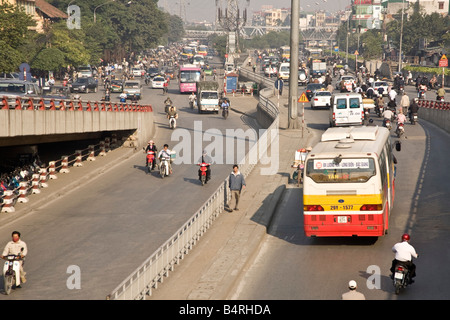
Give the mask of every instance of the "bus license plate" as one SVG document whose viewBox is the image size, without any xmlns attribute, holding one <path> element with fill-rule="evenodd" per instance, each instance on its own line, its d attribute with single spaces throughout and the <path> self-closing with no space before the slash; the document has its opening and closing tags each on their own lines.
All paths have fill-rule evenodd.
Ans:
<svg viewBox="0 0 450 320">
<path fill-rule="evenodd" d="M 340 223 L 347 223 L 348 221 L 347 216 L 338 216 L 337 218 L 337 222 Z"/>
</svg>

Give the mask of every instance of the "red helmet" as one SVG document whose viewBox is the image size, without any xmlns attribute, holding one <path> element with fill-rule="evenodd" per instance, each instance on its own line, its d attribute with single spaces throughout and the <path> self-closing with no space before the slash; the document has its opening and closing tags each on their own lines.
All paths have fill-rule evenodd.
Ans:
<svg viewBox="0 0 450 320">
<path fill-rule="evenodd" d="M 402 241 L 409 241 L 410 239 L 410 238 L 409 234 L 406 233 L 402 235 Z"/>
</svg>

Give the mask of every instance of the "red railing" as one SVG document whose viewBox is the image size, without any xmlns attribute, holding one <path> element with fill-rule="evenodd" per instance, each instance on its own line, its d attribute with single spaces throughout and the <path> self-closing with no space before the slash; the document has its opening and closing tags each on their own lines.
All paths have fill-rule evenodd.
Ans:
<svg viewBox="0 0 450 320">
<path fill-rule="evenodd" d="M 131 103 L 96 101 L 95 102 L 79 100 L 60 100 L 40 98 L 10 98 L 6 96 L 2 96 L 0 103 L 0 109 L 31 110 L 39 110 L 82 111 L 91 111 L 95 112 L 99 111 L 112 112 L 152 112 L 153 110 L 151 105 L 141 105 L 137 103 Z"/>
</svg>

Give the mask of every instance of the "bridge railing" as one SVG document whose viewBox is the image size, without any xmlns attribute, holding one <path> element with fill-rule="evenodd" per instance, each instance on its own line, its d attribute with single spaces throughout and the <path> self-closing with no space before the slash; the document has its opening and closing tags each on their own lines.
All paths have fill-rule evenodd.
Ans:
<svg viewBox="0 0 450 320">
<path fill-rule="evenodd" d="M 203 234 L 207 231 L 214 221 L 225 209 L 230 199 L 229 182 L 227 177 L 221 185 L 190 219 L 174 234 L 107 296 L 107 299 L 121 300 L 140 299 L 144 299 L 146 295 L 151 295 L 153 290 L 163 281 L 180 261 L 193 247 Z M 260 95 L 260 101 L 273 110 L 274 118 L 271 126 L 260 136 L 258 140 L 249 150 L 246 155 L 239 163 L 239 171 L 246 177 L 250 174 L 259 160 L 269 149 L 275 137 L 274 132 L 278 132 L 279 123 L 279 119 L 276 105 L 270 101 L 270 92 Z M 249 79 L 257 80 L 256 77 Z"/>
<path fill-rule="evenodd" d="M 4 95 L 0 100 L 0 110 L 55 110 L 66 111 L 64 110 L 73 111 L 101 111 L 122 112 L 126 111 L 133 112 L 151 112 L 153 108 L 149 105 L 140 105 L 139 103 L 102 101 L 79 100 L 63 99 L 53 99 L 37 97 L 28 97 L 24 98 L 22 97 L 12 98 Z"/>
</svg>

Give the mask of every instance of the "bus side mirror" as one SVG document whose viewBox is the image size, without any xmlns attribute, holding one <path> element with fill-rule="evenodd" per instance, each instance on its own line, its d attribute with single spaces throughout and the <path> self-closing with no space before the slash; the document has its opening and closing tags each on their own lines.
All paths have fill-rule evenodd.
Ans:
<svg viewBox="0 0 450 320">
<path fill-rule="evenodd" d="M 401 142 L 400 141 L 396 141 L 395 144 L 396 151 L 400 152 L 401 150 Z"/>
</svg>

